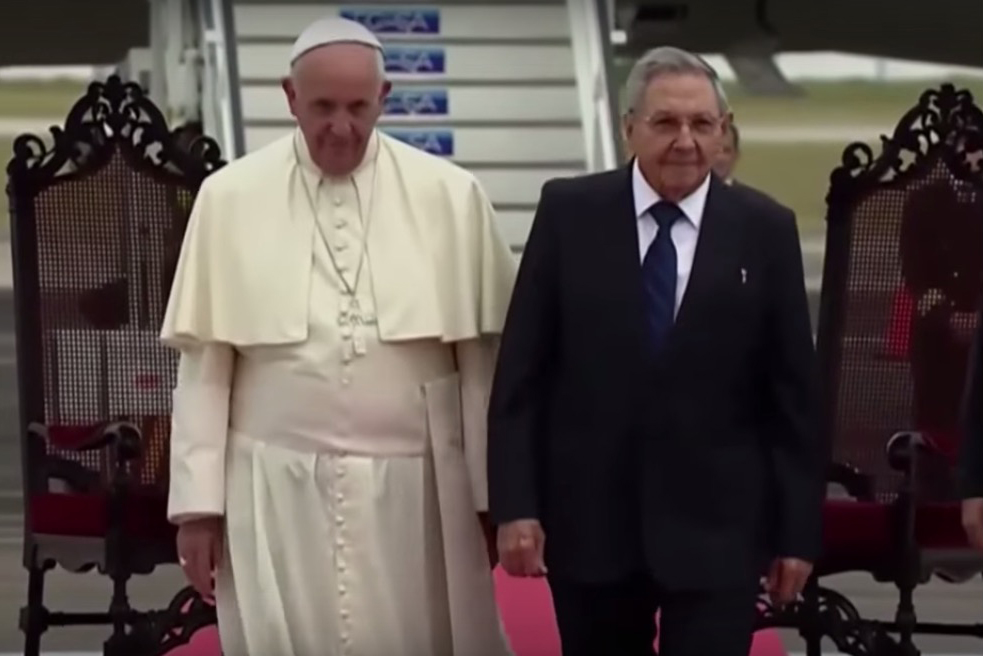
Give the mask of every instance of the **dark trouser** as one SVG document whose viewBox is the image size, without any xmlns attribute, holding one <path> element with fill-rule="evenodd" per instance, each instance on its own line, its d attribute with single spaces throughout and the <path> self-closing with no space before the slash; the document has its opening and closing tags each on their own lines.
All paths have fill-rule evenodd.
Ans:
<svg viewBox="0 0 983 656">
<path fill-rule="evenodd" d="M 663 590 L 646 575 L 619 584 L 611 585 L 591 585 L 553 579 L 549 580 L 564 656 L 653 656 L 656 633 L 654 615 L 660 610 L 659 656 L 748 656 L 756 618 L 757 585 L 746 588 L 683 592 Z"/>
</svg>

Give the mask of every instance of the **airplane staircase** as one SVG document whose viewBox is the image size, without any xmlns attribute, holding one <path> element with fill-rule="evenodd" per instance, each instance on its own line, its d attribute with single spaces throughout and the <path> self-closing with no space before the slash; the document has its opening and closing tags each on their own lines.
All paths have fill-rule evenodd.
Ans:
<svg viewBox="0 0 983 656">
<path fill-rule="evenodd" d="M 211 5 L 225 5 L 225 12 L 214 11 L 210 19 L 227 43 L 225 69 L 229 95 L 223 115 L 235 124 L 236 135 L 225 140 L 240 155 L 275 140 L 294 125 L 279 84 L 288 67 L 290 46 L 301 30 L 315 19 L 336 13 L 363 22 L 379 35 L 387 50 L 386 67 L 394 86 L 379 127 L 389 134 L 460 164 L 478 176 L 495 206 L 503 233 L 517 253 L 522 249 L 543 181 L 556 176 L 567 176 L 613 166 L 617 159 L 600 33 L 599 8 L 605 0 L 513 0 L 483 4 L 450 0 L 432 4 L 389 3 L 384 5 L 356 2 L 328 5 L 322 2 L 297 0 L 289 4 L 251 0 L 212 0 Z"/>
</svg>

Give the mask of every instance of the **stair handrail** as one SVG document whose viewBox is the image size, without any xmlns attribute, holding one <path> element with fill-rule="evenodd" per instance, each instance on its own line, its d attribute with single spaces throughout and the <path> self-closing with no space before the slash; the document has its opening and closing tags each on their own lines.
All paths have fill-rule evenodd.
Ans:
<svg viewBox="0 0 983 656">
<path fill-rule="evenodd" d="M 566 0 L 570 25 L 587 169 L 591 172 L 609 170 L 618 166 L 623 160 L 622 146 L 617 117 L 617 104 L 609 81 L 613 63 L 613 49 L 611 41 L 611 24 L 609 0 Z"/>
<path fill-rule="evenodd" d="M 245 151 L 237 52 L 231 0 L 198 0 L 202 53 L 202 115 L 204 132 L 217 140 L 225 157 L 231 159 L 243 155 Z"/>
<path fill-rule="evenodd" d="M 198 84 L 200 61 L 196 38 L 196 18 L 189 0 L 151 0 L 149 4 L 149 46 L 147 50 L 150 66 L 149 75 L 139 81 L 147 84 L 150 97 L 162 110 L 171 125 L 181 125 L 200 119 L 200 104 Z M 121 68 L 127 69 L 132 62 L 135 51 L 131 50 Z M 133 70 L 124 70 L 129 79 L 137 80 L 141 77 Z"/>
</svg>

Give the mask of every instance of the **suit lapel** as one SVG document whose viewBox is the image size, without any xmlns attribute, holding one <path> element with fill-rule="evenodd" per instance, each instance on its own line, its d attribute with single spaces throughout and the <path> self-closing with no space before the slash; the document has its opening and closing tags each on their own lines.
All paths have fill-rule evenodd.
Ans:
<svg viewBox="0 0 983 656">
<path fill-rule="evenodd" d="M 718 281 L 731 272 L 735 272 L 740 254 L 741 227 L 734 203 L 729 200 L 731 189 L 716 176 L 712 176 L 699 234 L 690 276 L 670 339 L 670 345 L 678 343 L 679 337 L 687 335 L 687 326 L 706 317 L 707 310 L 712 304 L 714 289 Z"/>
<path fill-rule="evenodd" d="M 608 272 L 611 290 L 623 290 L 613 294 L 612 299 L 616 304 L 616 316 L 621 316 L 626 323 L 624 330 L 639 340 L 644 339 L 644 303 L 637 221 L 632 184 L 632 169 L 630 164 L 610 173 L 611 186 L 608 193 L 600 194 L 595 200 L 600 204 L 595 208 L 599 216 L 606 216 L 608 220 L 598 223 L 604 234 L 596 234 L 595 245 L 604 244 L 605 254 L 598 259 L 599 270 Z"/>
<path fill-rule="evenodd" d="M 627 251 L 627 256 L 619 258 L 627 265 L 623 270 L 619 269 L 618 275 L 627 275 L 638 279 L 640 291 L 641 281 L 638 275 L 641 267 L 639 255 L 638 226 L 632 183 L 632 170 L 630 165 L 618 170 L 618 176 L 612 181 L 615 183 L 611 207 L 614 211 L 614 246 L 621 252 Z"/>
</svg>

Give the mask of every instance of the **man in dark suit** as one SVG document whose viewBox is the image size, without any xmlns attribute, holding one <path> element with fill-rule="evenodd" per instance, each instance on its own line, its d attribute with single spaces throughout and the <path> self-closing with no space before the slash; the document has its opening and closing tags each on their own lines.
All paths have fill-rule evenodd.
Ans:
<svg viewBox="0 0 983 656">
<path fill-rule="evenodd" d="M 713 172 L 728 184 L 735 185 L 734 170 L 740 158 L 740 132 L 732 119 L 728 119 L 725 125 L 725 131 L 724 138 L 713 165 Z"/>
<path fill-rule="evenodd" d="M 632 656 L 652 653 L 655 610 L 661 610 L 660 652 L 664 656 L 746 656 L 751 641 L 758 587 L 763 573 L 775 600 L 790 602 L 803 587 L 819 548 L 825 453 L 817 433 L 816 371 L 799 241 L 793 213 L 756 190 L 730 187 L 709 172 L 730 110 L 716 74 L 698 57 L 674 48 L 658 48 L 639 60 L 629 78 L 625 129 L 635 159 L 623 169 L 571 179 L 551 180 L 544 185 L 506 321 L 489 411 L 490 506 L 503 566 L 513 576 L 548 576 L 566 656 Z"/>
</svg>

